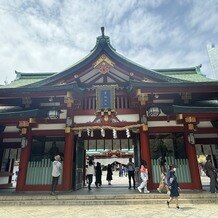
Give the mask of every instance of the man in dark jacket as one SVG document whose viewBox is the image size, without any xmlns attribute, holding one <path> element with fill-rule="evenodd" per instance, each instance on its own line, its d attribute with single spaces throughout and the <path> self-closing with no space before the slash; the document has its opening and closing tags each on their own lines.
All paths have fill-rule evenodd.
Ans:
<svg viewBox="0 0 218 218">
<path fill-rule="evenodd" d="M 211 193 L 215 193 L 215 191 L 218 191 L 217 173 L 217 169 L 212 165 L 211 161 L 211 157 L 210 155 L 206 157 L 207 162 L 205 163 L 204 167 L 206 174 L 210 179 L 210 191 Z"/>
<path fill-rule="evenodd" d="M 129 158 L 129 161 L 127 165 L 128 174 L 129 184 L 129 189 L 131 189 L 131 178 L 133 181 L 133 187 L 135 190 L 135 174 L 134 176 L 135 172 L 135 166 L 133 162 L 132 163 L 132 158 Z"/>
</svg>

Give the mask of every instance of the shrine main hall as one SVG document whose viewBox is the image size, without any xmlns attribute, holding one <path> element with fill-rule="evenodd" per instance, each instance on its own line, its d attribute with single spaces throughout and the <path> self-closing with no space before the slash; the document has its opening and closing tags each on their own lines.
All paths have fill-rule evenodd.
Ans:
<svg viewBox="0 0 218 218">
<path fill-rule="evenodd" d="M 218 82 L 205 77 L 201 72 L 201 66 L 169 69 L 149 69 L 130 60 L 116 51 L 110 43 L 110 38 L 104 34 L 104 28 L 90 53 L 84 58 L 72 66 L 60 72 L 34 73 L 16 72 L 16 79 L 9 84 L 0 86 L 0 188 L 12 187 L 12 181 L 16 171 L 18 175 L 16 186 L 16 191 L 49 191 L 51 187 L 51 178 L 52 162 L 54 154 L 60 154 L 62 158 L 63 170 L 58 186 L 59 191 L 77 190 L 83 187 L 86 161 L 89 157 L 95 161 L 115 158 L 117 162 L 132 157 L 136 166 L 139 167 L 141 160 L 146 160 L 150 176 L 148 187 L 151 190 L 157 188 L 160 176 L 159 158 L 164 156 L 168 164 L 173 163 L 177 165 L 177 176 L 181 189 L 202 189 L 197 157 L 201 155 L 212 155 L 214 164 L 217 168 L 218 156 Z"/>
</svg>

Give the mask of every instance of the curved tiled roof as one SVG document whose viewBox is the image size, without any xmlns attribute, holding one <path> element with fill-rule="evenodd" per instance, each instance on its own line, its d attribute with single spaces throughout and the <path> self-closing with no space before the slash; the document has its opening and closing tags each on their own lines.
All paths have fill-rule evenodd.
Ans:
<svg viewBox="0 0 218 218">
<path fill-rule="evenodd" d="M 213 81 L 213 80 L 206 77 L 205 75 L 201 74 L 200 67 L 201 69 L 201 65 L 199 66 L 187 68 L 182 68 L 164 69 L 156 69 L 155 71 L 159 72 L 160 73 L 177 79 L 181 79 L 188 82 L 206 82 Z"/>
<path fill-rule="evenodd" d="M 33 87 L 38 87 L 46 85 L 50 83 L 54 83 L 56 81 L 66 77 L 70 75 L 76 74 L 80 69 L 88 65 L 91 65 L 101 54 L 105 54 L 109 56 L 110 58 L 128 69 L 133 70 L 141 74 L 144 74 L 144 76 L 148 76 L 157 80 L 159 80 L 163 82 L 182 82 L 183 80 L 171 77 L 167 75 L 165 75 L 154 70 L 148 69 L 137 64 L 116 52 L 114 48 L 111 46 L 110 41 L 108 36 L 106 36 L 102 35 L 97 38 L 97 41 L 95 46 L 91 53 L 81 60 L 72 66 L 56 74 L 52 75 L 47 78 L 43 80 L 41 80 L 31 85 Z"/>
<path fill-rule="evenodd" d="M 21 87 L 35 83 L 45 79 L 57 73 L 27 73 L 19 72 L 15 71 L 16 75 L 16 79 L 9 84 L 2 86 L 0 86 L 0 90 L 2 88 L 14 88 Z"/>
<path fill-rule="evenodd" d="M 207 82 L 212 81 L 200 73 L 200 66 L 188 68 L 162 69 L 148 69 L 138 64 L 133 62 L 120 54 L 111 46 L 109 37 L 103 34 L 97 38 L 96 44 L 93 49 L 87 56 L 68 68 L 58 73 L 26 73 L 16 72 L 17 78 L 10 84 L 0 87 L 0 89 L 3 88 L 27 87 L 35 88 L 47 85 L 53 83 L 54 85 L 56 81 L 59 81 L 65 78 L 73 75 L 77 73 L 81 69 L 87 66 L 92 66 L 93 63 L 100 55 L 105 54 L 118 64 L 129 70 L 140 74 L 145 77 L 153 78 L 153 79 L 162 83 L 164 82 L 169 83 L 182 83 L 203 82 Z"/>
</svg>

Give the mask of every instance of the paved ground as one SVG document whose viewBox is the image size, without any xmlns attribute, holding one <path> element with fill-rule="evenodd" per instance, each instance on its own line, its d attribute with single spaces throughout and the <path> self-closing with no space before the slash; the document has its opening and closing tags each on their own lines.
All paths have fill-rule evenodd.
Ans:
<svg viewBox="0 0 218 218">
<path fill-rule="evenodd" d="M 86 206 L 54 205 L 56 206 L 5 206 L 0 207 L 0 218 L 14 218 L 43 217 L 56 217 L 87 218 L 125 218 L 146 218 L 146 217 L 150 218 L 162 217 L 160 218 L 169 217 L 191 217 L 204 218 L 209 217 L 213 218 L 218 217 L 218 204 L 186 204 L 184 205 L 180 204 L 181 209 L 176 209 L 173 203 L 169 209 L 167 206 L 165 200 L 163 200 L 163 204 L 153 205 L 108 205 Z M 115 187 L 124 186 L 128 187 L 128 181 L 127 177 L 118 177 L 115 171 L 111 187 Z M 202 181 L 203 185 L 207 190 L 208 184 L 208 178 L 203 176 Z M 105 174 L 102 179 L 103 181 L 103 187 L 109 187 L 105 179 Z M 95 189 L 92 190 L 94 195 Z M 116 190 L 116 188 L 111 190 Z"/>
<path fill-rule="evenodd" d="M 191 217 L 204 218 L 209 217 L 213 218 L 217 217 L 218 213 L 218 205 L 211 204 L 209 205 L 205 204 L 201 205 L 180 205 L 182 209 L 175 209 L 175 205 L 173 205 L 169 208 L 165 204 L 161 205 L 132 205 L 118 206 L 120 205 L 113 206 L 109 205 L 95 206 L 58 206 L 29 206 L 17 207 L 11 206 L 0 208 L 0 218 L 11 218 L 15 217 L 18 218 L 41 217 L 62 217 L 69 218 L 67 217 L 78 218 L 113 218 L 147 218 L 145 217 L 151 218 L 162 217 L 160 218 L 169 217 Z"/>
</svg>

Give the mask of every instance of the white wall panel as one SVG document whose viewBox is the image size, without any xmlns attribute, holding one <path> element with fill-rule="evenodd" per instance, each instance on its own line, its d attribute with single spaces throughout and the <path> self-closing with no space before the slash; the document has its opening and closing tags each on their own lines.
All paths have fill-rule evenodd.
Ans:
<svg viewBox="0 0 218 218">
<path fill-rule="evenodd" d="M 163 121 L 149 121 L 148 123 L 148 127 L 161 127 L 176 126 L 183 126 L 183 124 L 177 124 L 177 122 L 175 121 L 169 121 L 171 122 Z"/>
<path fill-rule="evenodd" d="M 200 123 L 196 125 L 198 126 L 196 127 L 203 128 L 206 127 L 204 128 L 209 127 L 213 127 L 210 121 L 200 121 Z"/>
<path fill-rule="evenodd" d="M 214 138 L 218 137 L 218 135 L 215 133 L 211 134 L 194 134 L 194 137 L 197 138 Z"/>
<path fill-rule="evenodd" d="M 33 128 L 32 130 L 54 130 L 61 129 L 61 130 L 65 129 L 65 124 L 39 124 L 37 128 Z"/>
<path fill-rule="evenodd" d="M 117 115 L 117 117 L 120 121 L 133 122 L 138 122 L 139 120 L 139 115 L 137 114 L 124 114 L 122 115 Z"/>
<path fill-rule="evenodd" d="M 21 138 L 5 138 L 4 137 L 3 142 L 21 142 Z"/>
<path fill-rule="evenodd" d="M 97 116 L 84 115 L 82 116 L 74 116 L 74 122 L 76 123 L 80 123 L 93 122 L 96 117 Z"/>
<path fill-rule="evenodd" d="M 19 129 L 15 126 L 6 126 L 5 130 L 3 131 L 6 132 L 19 132 Z"/>
</svg>

